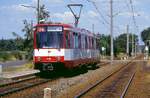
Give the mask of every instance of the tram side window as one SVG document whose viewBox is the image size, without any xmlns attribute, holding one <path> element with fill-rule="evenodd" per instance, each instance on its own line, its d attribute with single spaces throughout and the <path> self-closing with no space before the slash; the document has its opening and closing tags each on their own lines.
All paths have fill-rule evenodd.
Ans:
<svg viewBox="0 0 150 98">
<path fill-rule="evenodd" d="M 70 48 L 71 48 L 75 47 L 73 46 L 74 42 L 73 44 L 74 41 L 73 34 L 72 32 L 68 32 L 70 33 Z"/>
<path fill-rule="evenodd" d="M 76 32 L 76 47 L 74 48 L 78 48 L 79 47 L 79 43 L 78 34 Z"/>
<path fill-rule="evenodd" d="M 73 33 L 74 44 L 74 48 L 78 48 L 79 45 L 78 40 L 78 34 L 77 33 Z"/>
<path fill-rule="evenodd" d="M 80 48 L 85 49 L 85 37 L 82 33 L 81 38 L 81 45 L 82 47 Z"/>
<path fill-rule="evenodd" d="M 66 48 L 70 48 L 70 35 L 68 31 L 66 33 Z"/>
<path fill-rule="evenodd" d="M 73 48 L 75 48 L 75 33 L 73 33 Z"/>
<path fill-rule="evenodd" d="M 92 49 L 96 49 L 93 47 L 95 46 L 94 42 L 94 38 L 92 36 Z"/>
<path fill-rule="evenodd" d="M 90 47 L 89 37 L 87 37 L 87 46 L 88 50 L 90 48 L 89 45 Z"/>
<path fill-rule="evenodd" d="M 96 49 L 96 39 L 94 37 L 94 49 Z"/>
<path fill-rule="evenodd" d="M 78 38 L 78 48 L 82 48 L 81 45 L 81 35 L 79 35 Z"/>
<path fill-rule="evenodd" d="M 92 41 L 90 36 L 89 38 L 89 49 L 93 48 L 92 47 Z"/>
<path fill-rule="evenodd" d="M 90 50 L 90 45 L 91 45 L 90 41 L 90 37 L 88 37 L 88 47 Z"/>
<path fill-rule="evenodd" d="M 87 50 L 88 46 L 88 40 L 86 35 L 85 37 L 85 47 Z"/>
</svg>

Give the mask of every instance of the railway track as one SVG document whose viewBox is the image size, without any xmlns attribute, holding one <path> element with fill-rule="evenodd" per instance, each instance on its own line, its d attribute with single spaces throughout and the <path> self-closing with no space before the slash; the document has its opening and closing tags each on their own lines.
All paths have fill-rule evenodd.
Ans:
<svg viewBox="0 0 150 98">
<path fill-rule="evenodd" d="M 41 85 L 45 83 L 49 82 L 53 80 L 56 80 L 54 79 L 45 79 L 41 78 L 34 76 L 36 77 L 32 77 L 25 79 L 21 80 L 6 84 L 2 85 L 0 85 L 0 96 L 3 97 L 4 95 L 4 97 L 10 94 L 10 95 L 16 92 L 19 92 L 20 94 L 20 91 L 23 91 L 29 88 L 31 88 L 37 86 L 41 84 Z M 108 64 L 108 62 L 103 64 L 102 65 Z M 76 98 L 78 98 L 77 96 Z"/>
<path fill-rule="evenodd" d="M 135 73 L 134 69 L 136 68 L 135 63 L 136 62 L 130 62 L 126 65 L 128 66 L 124 66 L 119 69 L 115 72 L 114 72 L 102 80 L 97 81 L 95 84 L 91 85 L 83 91 L 80 93 L 74 96 L 74 98 L 82 98 L 80 97 L 87 98 L 118 98 L 119 95 L 121 97 L 119 98 L 124 98 L 125 95 L 129 87 L 131 82 L 134 77 Z M 109 83 L 106 81 L 110 81 Z M 95 93 L 96 92 L 98 93 Z"/>
<path fill-rule="evenodd" d="M 25 89 L 33 87 L 50 81 L 53 79 L 45 79 L 38 77 L 35 76 L 35 77 L 30 78 L 18 81 L 10 83 L 3 85 L 1 85 L 0 90 L 0 97 L 5 96 L 9 94 L 10 94 L 21 91 Z"/>
<path fill-rule="evenodd" d="M 17 92 L 30 88 L 35 87 L 33 86 L 38 86 L 38 85 L 51 81 L 56 79 L 45 79 L 35 76 L 29 76 L 31 77 L 22 78 L 24 79 L 19 78 L 15 81 L 9 83 L 3 84 L 0 85 L 0 97 L 6 96 L 7 95 L 12 94 L 16 92 Z M 101 64 L 104 65 L 108 64 L 108 62 L 106 63 L 107 62 Z"/>
<path fill-rule="evenodd" d="M 126 94 L 127 90 L 128 91 L 130 84 L 131 84 L 136 72 L 134 72 L 130 78 L 122 93 L 120 97 L 120 98 L 124 98 Z"/>
<path fill-rule="evenodd" d="M 35 78 L 37 76 L 32 76 L 30 77 L 22 78 L 15 80 L 11 82 L 0 84 L 0 89 L 2 87 L 11 85 L 22 82 L 23 81 L 27 81 Z"/>
</svg>

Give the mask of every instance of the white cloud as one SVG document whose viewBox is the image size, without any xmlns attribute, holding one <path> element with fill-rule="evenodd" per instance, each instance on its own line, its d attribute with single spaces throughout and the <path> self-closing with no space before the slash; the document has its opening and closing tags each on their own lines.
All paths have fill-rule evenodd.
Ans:
<svg viewBox="0 0 150 98">
<path fill-rule="evenodd" d="M 131 12 L 122 12 L 124 13 L 119 13 L 120 16 L 128 17 L 132 17 L 133 15 L 133 13 Z M 140 12 L 135 12 L 134 14 L 135 18 L 136 16 L 140 16 Z"/>
<path fill-rule="evenodd" d="M 139 11 L 139 16 L 143 18 L 144 19 L 148 20 L 149 22 L 150 17 L 149 13 L 147 13 L 143 11 L 141 11 L 140 13 Z"/>
<path fill-rule="evenodd" d="M 96 2 L 100 2 L 100 0 L 90 0 L 88 1 Z"/>
<path fill-rule="evenodd" d="M 97 13 L 93 11 L 88 11 L 87 15 L 92 18 L 94 18 L 98 16 L 98 13 Z"/>
<path fill-rule="evenodd" d="M 150 19 L 150 15 L 147 13 L 143 11 L 138 11 L 140 12 L 135 12 L 134 15 L 136 18 L 143 18 L 141 19 L 145 20 L 143 19 L 148 20 Z M 129 12 L 123 12 L 125 13 L 121 13 L 118 15 L 129 18 L 132 17 L 133 17 L 133 13 Z"/>
<path fill-rule="evenodd" d="M 132 0 L 133 4 L 133 6 L 136 6 L 141 4 L 140 0 Z M 143 3 L 143 0 L 142 1 Z"/>
<path fill-rule="evenodd" d="M 40 1 L 41 3 L 46 2 L 50 4 L 53 3 L 64 3 L 64 0 L 42 0 Z M 36 4 L 37 2 L 37 0 L 32 0 L 33 4 Z"/>
<path fill-rule="evenodd" d="M 1 10 L 9 11 L 20 12 L 29 12 L 33 11 L 29 8 L 24 7 L 21 5 L 28 5 L 26 4 L 20 4 L 16 5 L 4 6 L 0 7 Z"/>
<path fill-rule="evenodd" d="M 63 0 L 46 0 L 53 3 L 63 3 L 65 1 Z"/>
<path fill-rule="evenodd" d="M 67 23 L 74 23 L 74 17 L 72 13 L 68 11 L 67 11 L 63 13 L 55 13 L 51 16 L 53 19 L 57 19 L 56 18 L 62 22 Z M 94 18 L 98 16 L 99 15 L 95 12 L 91 10 L 86 13 L 83 13 L 81 16 L 82 19 L 88 19 L 88 21 L 91 20 L 92 21 L 96 21 L 97 18 Z M 80 21 L 81 21 L 81 20 L 80 19 Z"/>
<path fill-rule="evenodd" d="M 12 9 L 15 9 L 17 11 L 26 11 L 27 12 L 32 10 L 29 8 L 23 7 L 22 4 L 18 4 L 20 5 L 14 5 L 13 4 Z"/>
<path fill-rule="evenodd" d="M 61 22 L 68 23 L 72 23 L 74 20 L 73 16 L 71 12 L 65 12 L 63 13 L 54 13 L 52 17 L 56 18 L 61 20 Z"/>
</svg>

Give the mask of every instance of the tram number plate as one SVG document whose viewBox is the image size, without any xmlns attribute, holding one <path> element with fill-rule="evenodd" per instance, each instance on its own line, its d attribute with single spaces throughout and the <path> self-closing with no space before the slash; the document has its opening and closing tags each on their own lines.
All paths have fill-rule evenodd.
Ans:
<svg viewBox="0 0 150 98">
<path fill-rule="evenodd" d="M 49 26 L 47 29 L 47 31 L 63 31 L 63 28 L 60 26 Z"/>
</svg>

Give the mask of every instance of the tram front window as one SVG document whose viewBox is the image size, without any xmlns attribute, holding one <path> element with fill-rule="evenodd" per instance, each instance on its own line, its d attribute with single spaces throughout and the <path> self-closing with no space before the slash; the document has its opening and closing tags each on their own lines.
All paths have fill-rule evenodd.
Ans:
<svg viewBox="0 0 150 98">
<path fill-rule="evenodd" d="M 54 31 L 56 32 L 40 32 L 36 33 L 36 44 L 37 48 L 63 48 L 63 33 L 61 32 Z"/>
</svg>

